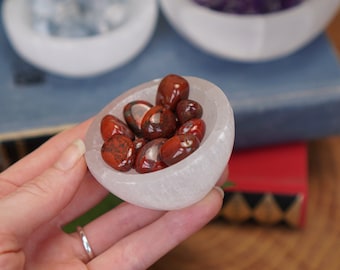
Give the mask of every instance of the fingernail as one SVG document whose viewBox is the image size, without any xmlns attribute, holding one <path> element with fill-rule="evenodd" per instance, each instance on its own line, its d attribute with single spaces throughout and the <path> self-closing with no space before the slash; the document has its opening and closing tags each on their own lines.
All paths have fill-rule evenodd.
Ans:
<svg viewBox="0 0 340 270">
<path fill-rule="evenodd" d="M 84 142 L 80 139 L 78 139 L 72 143 L 62 154 L 57 162 L 55 163 L 54 167 L 60 170 L 65 171 L 66 171 L 72 168 L 83 155 L 85 152 L 85 146 Z"/>
<path fill-rule="evenodd" d="M 217 186 L 215 186 L 214 188 L 217 192 L 218 190 L 218 192 L 221 196 L 222 200 L 223 199 L 225 194 L 223 189 L 221 187 Z"/>
</svg>

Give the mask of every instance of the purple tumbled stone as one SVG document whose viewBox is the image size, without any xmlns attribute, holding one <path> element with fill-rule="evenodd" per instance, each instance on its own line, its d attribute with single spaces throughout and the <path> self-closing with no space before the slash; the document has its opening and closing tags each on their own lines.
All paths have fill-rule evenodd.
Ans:
<svg viewBox="0 0 340 270">
<path fill-rule="evenodd" d="M 211 9 L 221 11 L 223 10 L 225 6 L 226 0 L 196 0 L 194 1 L 200 5 L 205 6 Z"/>
<path fill-rule="evenodd" d="M 200 5 L 207 7 L 214 10 L 230 13 L 239 14 L 265 14 L 279 11 L 293 7 L 304 1 L 302 0 L 192 0 Z"/>
</svg>

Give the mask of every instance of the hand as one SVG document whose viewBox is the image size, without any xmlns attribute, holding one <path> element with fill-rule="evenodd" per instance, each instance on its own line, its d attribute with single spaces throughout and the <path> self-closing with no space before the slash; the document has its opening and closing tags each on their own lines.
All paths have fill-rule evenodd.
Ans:
<svg viewBox="0 0 340 270">
<path fill-rule="evenodd" d="M 86 225 L 83 229 L 94 253 L 94 259 L 84 249 L 79 233 L 66 234 L 61 227 L 84 213 L 103 199 L 108 192 L 96 182 L 87 170 L 86 164 L 83 156 L 85 149 L 82 139 L 91 121 L 91 119 L 73 128 L 55 136 L 36 150 L 0 174 L 0 269 L 52 269 L 121 269 L 146 269 L 175 246 L 209 222 L 219 212 L 222 202 L 221 189 L 215 188 L 201 201 L 196 204 L 181 210 L 165 212 L 145 209 L 126 203 L 122 204 Z"/>
</svg>

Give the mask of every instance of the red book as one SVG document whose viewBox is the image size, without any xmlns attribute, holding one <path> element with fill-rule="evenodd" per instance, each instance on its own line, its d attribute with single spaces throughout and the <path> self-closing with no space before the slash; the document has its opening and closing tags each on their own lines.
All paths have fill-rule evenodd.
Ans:
<svg viewBox="0 0 340 270">
<path fill-rule="evenodd" d="M 229 164 L 229 180 L 233 182 L 234 186 L 225 190 L 225 195 L 224 205 L 221 211 L 221 217 L 233 222 L 243 222 L 248 220 L 252 220 L 262 224 L 267 224 L 271 225 L 281 223 L 285 223 L 294 227 L 303 227 L 305 222 L 308 190 L 308 168 L 307 145 L 303 142 L 294 143 L 241 150 L 235 151 L 232 155 Z"/>
</svg>

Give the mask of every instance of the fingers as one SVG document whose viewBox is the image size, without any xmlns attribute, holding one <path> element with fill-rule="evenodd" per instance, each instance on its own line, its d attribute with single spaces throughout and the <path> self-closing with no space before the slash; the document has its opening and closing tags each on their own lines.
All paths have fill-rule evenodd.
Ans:
<svg viewBox="0 0 340 270">
<path fill-rule="evenodd" d="M 151 224 L 124 238 L 111 248 L 94 258 L 88 265 L 90 269 L 111 269 L 118 265 L 120 270 L 129 269 L 146 269 L 161 257 L 191 235 L 199 230 L 213 218 L 219 211 L 222 205 L 223 193 L 221 189 L 213 189 L 203 200 L 194 205 L 184 209 L 168 212 Z"/>
<path fill-rule="evenodd" d="M 61 227 L 77 218 L 96 205 L 108 194 L 108 191 L 99 184 L 93 177 L 89 172 L 87 172 L 78 190 L 72 200 L 65 209 L 63 209 L 61 213 L 56 218 L 54 222 L 58 227 Z"/>
<path fill-rule="evenodd" d="M 66 148 L 70 144 L 75 140 L 79 138 L 84 138 L 86 132 L 89 126 L 93 119 L 90 119 L 53 137 L 33 152 L 29 154 L 10 167 L 0 174 L 0 178 L 6 179 L 13 185 L 13 189 L 9 191 L 13 191 L 15 186 L 20 186 L 27 181 L 36 177 L 42 173 L 45 170 L 54 164 L 59 156 Z"/>
<path fill-rule="evenodd" d="M 161 217 L 164 213 L 164 211 L 159 211 L 143 208 L 127 203 L 123 203 L 90 223 L 83 228 L 91 245 L 91 247 L 95 255 L 100 254 L 117 242 L 126 236 L 148 225 Z M 77 254 L 80 254 L 80 257 L 86 258 L 83 247 L 80 244 L 79 236 L 75 233 L 74 235 L 74 246 Z"/>
<path fill-rule="evenodd" d="M 14 236 L 20 240 L 22 240 L 42 224 L 49 221 L 57 215 L 71 200 L 75 194 L 87 170 L 83 155 L 85 151 L 84 143 L 79 139 L 67 148 L 53 166 L 48 169 L 41 175 L 19 187 L 16 191 L 0 200 L 0 232 L 6 232 Z"/>
</svg>

